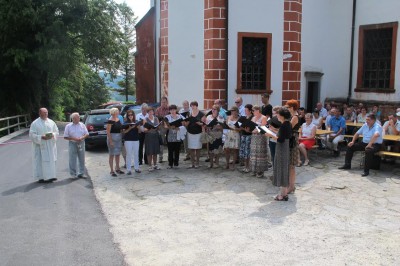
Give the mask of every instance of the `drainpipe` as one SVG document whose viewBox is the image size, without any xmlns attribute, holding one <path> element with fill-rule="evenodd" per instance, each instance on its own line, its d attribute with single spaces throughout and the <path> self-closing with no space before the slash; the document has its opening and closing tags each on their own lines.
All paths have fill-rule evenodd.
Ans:
<svg viewBox="0 0 400 266">
<path fill-rule="evenodd" d="M 349 81 L 348 92 L 347 103 L 349 104 L 352 94 L 352 90 L 353 72 L 353 64 L 354 46 L 354 42 L 355 24 L 356 10 L 357 0 L 353 0 L 352 24 L 351 39 L 351 47 L 350 62 Z"/>
</svg>

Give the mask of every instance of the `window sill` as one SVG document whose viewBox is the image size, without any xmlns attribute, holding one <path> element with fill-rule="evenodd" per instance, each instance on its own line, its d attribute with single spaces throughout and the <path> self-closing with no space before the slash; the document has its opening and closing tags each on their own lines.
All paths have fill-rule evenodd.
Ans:
<svg viewBox="0 0 400 266">
<path fill-rule="evenodd" d="M 262 90 L 249 90 L 237 89 L 234 91 L 238 94 L 261 94 L 265 93 L 272 94 L 273 91 L 271 90 L 266 90 L 268 89 Z"/>
<path fill-rule="evenodd" d="M 395 90 L 393 89 L 376 89 L 360 88 L 355 88 L 354 91 L 357 92 L 374 93 L 395 93 Z"/>
</svg>

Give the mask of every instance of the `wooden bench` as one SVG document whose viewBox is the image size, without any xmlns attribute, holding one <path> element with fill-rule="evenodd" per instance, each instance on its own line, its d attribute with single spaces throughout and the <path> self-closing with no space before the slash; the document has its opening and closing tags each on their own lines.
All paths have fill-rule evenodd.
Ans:
<svg viewBox="0 0 400 266">
<path fill-rule="evenodd" d="M 380 151 L 375 154 L 382 157 L 383 156 L 387 156 L 400 157 L 400 153 L 396 152 L 384 151 Z"/>
</svg>

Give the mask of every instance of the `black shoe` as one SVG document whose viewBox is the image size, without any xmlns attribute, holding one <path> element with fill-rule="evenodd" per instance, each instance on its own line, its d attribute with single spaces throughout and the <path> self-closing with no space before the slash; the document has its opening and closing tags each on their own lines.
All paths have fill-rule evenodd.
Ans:
<svg viewBox="0 0 400 266">
<path fill-rule="evenodd" d="M 208 158 L 204 161 L 206 162 L 210 162 L 210 159 Z"/>
<path fill-rule="evenodd" d="M 337 169 L 348 170 L 346 169 L 351 169 L 351 166 L 349 165 L 344 165 L 340 167 Z"/>
<path fill-rule="evenodd" d="M 55 181 L 58 179 L 56 178 L 51 178 L 45 181 L 46 182 L 50 183 Z"/>
<path fill-rule="evenodd" d="M 360 175 L 363 177 L 368 176 L 369 175 L 369 171 L 365 171 Z"/>
<path fill-rule="evenodd" d="M 318 150 L 325 150 L 325 147 L 320 146 L 319 148 L 318 146 Z"/>
<path fill-rule="evenodd" d="M 339 151 L 334 151 L 334 157 L 339 157 L 340 153 Z"/>
<path fill-rule="evenodd" d="M 44 179 L 40 179 L 39 181 L 38 179 L 38 183 L 45 183 L 45 180 Z"/>
<path fill-rule="evenodd" d="M 84 178 L 83 174 L 79 174 L 78 176 L 77 174 L 77 178 Z"/>
</svg>

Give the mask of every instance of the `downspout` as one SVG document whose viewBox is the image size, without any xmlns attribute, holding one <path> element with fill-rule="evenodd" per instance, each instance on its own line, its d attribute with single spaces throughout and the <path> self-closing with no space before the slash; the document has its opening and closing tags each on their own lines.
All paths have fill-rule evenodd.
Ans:
<svg viewBox="0 0 400 266">
<path fill-rule="evenodd" d="M 154 19 L 153 23 L 154 31 L 153 35 L 154 37 L 153 44 L 154 42 L 154 97 L 155 101 L 153 102 L 157 102 L 157 78 L 158 80 L 157 73 L 157 69 L 159 68 L 157 57 L 157 49 L 158 45 L 157 40 L 157 8 L 157 0 L 154 0 Z"/>
<path fill-rule="evenodd" d="M 229 93 L 228 86 L 228 76 L 229 74 L 228 70 L 229 66 L 228 62 L 228 58 L 229 50 L 228 52 L 229 42 L 228 38 L 229 34 L 229 12 L 229 0 L 226 0 L 226 34 L 225 38 L 226 56 L 225 64 L 226 74 L 226 89 L 225 87 L 226 93 L 226 97 L 225 102 L 228 110 L 230 108 L 228 104 L 228 98 L 229 100 L 228 91 Z"/>
<path fill-rule="evenodd" d="M 351 45 L 350 64 L 350 70 L 348 91 L 347 102 L 349 104 L 352 94 L 352 90 L 353 72 L 353 64 L 354 46 L 354 42 L 355 24 L 356 10 L 357 0 L 353 0 L 353 4 L 352 21 L 351 41 Z"/>
</svg>

